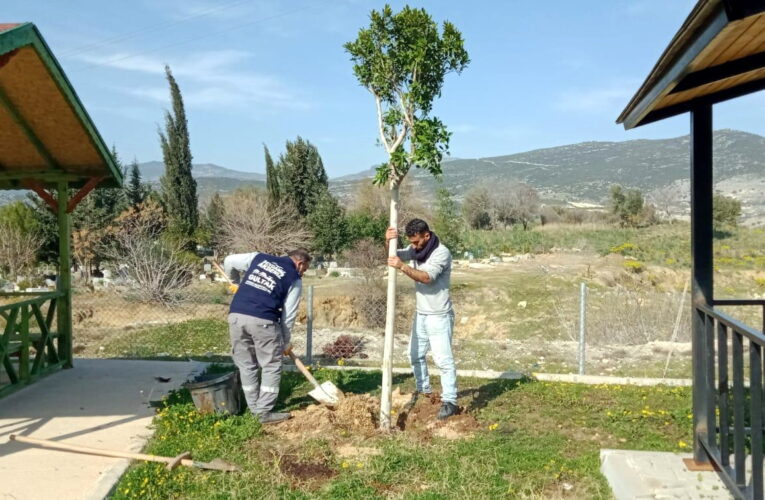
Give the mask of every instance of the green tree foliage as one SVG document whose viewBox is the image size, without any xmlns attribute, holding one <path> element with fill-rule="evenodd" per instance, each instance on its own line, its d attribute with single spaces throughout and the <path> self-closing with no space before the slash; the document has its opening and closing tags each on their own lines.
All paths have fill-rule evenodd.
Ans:
<svg viewBox="0 0 765 500">
<path fill-rule="evenodd" d="M 6 205 L 0 206 L 0 223 L 7 224 L 21 231 L 28 233 L 36 233 L 40 231 L 40 224 L 38 220 L 36 210 L 28 203 L 21 201 L 17 201 Z"/>
<path fill-rule="evenodd" d="M 281 199 L 281 191 L 279 171 L 276 166 L 266 145 L 264 143 L 264 148 L 266 172 L 266 189 L 268 193 L 269 199 L 272 203 L 278 203 Z"/>
<path fill-rule="evenodd" d="M 225 208 L 223 200 L 217 191 L 211 199 L 206 210 L 204 220 L 204 227 L 207 238 L 206 244 L 214 249 L 219 249 L 221 241 L 221 234 L 225 213 Z"/>
<path fill-rule="evenodd" d="M 308 224 L 314 235 L 313 242 L 313 248 L 322 255 L 328 256 L 335 255 L 349 244 L 350 236 L 344 211 L 336 199 L 325 189 L 317 200 L 307 219 Z"/>
<path fill-rule="evenodd" d="M 328 178 L 317 148 L 308 141 L 298 136 L 296 141 L 286 141 L 286 150 L 280 157 L 277 168 L 278 174 L 271 177 L 278 179 L 279 185 L 278 189 L 279 197 L 289 200 L 294 204 L 299 214 L 304 217 L 310 213 L 320 198 L 323 197 L 328 187 Z"/>
<path fill-rule="evenodd" d="M 149 190 L 147 186 L 142 183 L 141 174 L 137 160 L 134 160 L 131 164 L 128 174 L 128 178 L 124 182 L 125 195 L 127 203 L 130 207 L 137 207 L 145 201 Z"/>
<path fill-rule="evenodd" d="M 381 11 L 371 11 L 369 27 L 360 30 L 355 41 L 346 43 L 344 47 L 351 56 L 354 72 L 361 85 L 371 92 L 376 101 L 380 139 L 389 156 L 389 161 L 378 168 L 375 182 L 379 184 L 391 183 L 398 187 L 411 166 L 423 168 L 435 175 L 441 175 L 441 158 L 448 150 L 449 133 L 443 123 L 431 114 L 434 100 L 440 96 L 445 74 L 452 72 L 460 73 L 469 62 L 461 34 L 452 23 L 444 21 L 442 31 L 425 10 L 406 7 L 396 14 L 387 4 Z"/>
<path fill-rule="evenodd" d="M 638 189 L 633 189 L 625 191 L 618 185 L 611 186 L 611 208 L 613 213 L 619 217 L 622 226 L 637 226 L 641 224 L 643 218 L 641 216 L 644 210 L 644 199 L 642 194 Z"/>
<path fill-rule="evenodd" d="M 192 176 L 192 157 L 186 116 L 181 92 L 168 66 L 166 66 L 165 71 L 170 90 L 172 105 L 172 112 L 167 111 L 165 115 L 165 130 L 159 132 L 161 146 L 165 168 L 165 174 L 161 179 L 162 193 L 165 209 L 169 217 L 169 230 L 180 238 L 191 241 L 198 225 L 197 188 L 196 182 Z"/>
<path fill-rule="evenodd" d="M 437 190 L 436 197 L 436 206 L 433 221 L 433 229 L 446 246 L 453 252 L 459 252 L 463 250 L 463 246 L 464 223 L 459 208 L 448 189 L 442 187 Z"/>
<path fill-rule="evenodd" d="M 713 223 L 715 228 L 719 228 L 727 226 L 735 227 L 742 212 L 742 206 L 740 201 L 732 197 L 719 194 L 713 196 Z"/>
<path fill-rule="evenodd" d="M 379 244 L 384 244 L 385 240 L 384 235 L 388 225 L 387 217 L 383 215 L 374 215 L 364 211 L 356 211 L 348 214 L 346 220 L 348 226 L 349 238 L 349 244 L 353 244 L 360 240 L 367 239 L 371 239 L 375 241 Z"/>
</svg>

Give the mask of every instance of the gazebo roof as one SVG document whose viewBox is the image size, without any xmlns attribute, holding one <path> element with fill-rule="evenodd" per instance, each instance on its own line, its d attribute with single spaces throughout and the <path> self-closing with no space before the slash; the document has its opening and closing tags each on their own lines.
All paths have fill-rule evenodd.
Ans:
<svg viewBox="0 0 765 500">
<path fill-rule="evenodd" d="M 616 121 L 629 129 L 686 112 L 698 105 L 716 103 L 757 91 L 765 88 L 765 2 L 758 0 L 699 0 L 642 85 Z"/>
<path fill-rule="evenodd" d="M 59 64 L 34 24 L 0 24 L 0 189 L 28 188 L 30 184 L 48 187 L 65 180 L 73 186 L 81 186 L 93 179 L 102 179 L 101 185 L 121 185 L 122 176 L 108 149 Z"/>
</svg>

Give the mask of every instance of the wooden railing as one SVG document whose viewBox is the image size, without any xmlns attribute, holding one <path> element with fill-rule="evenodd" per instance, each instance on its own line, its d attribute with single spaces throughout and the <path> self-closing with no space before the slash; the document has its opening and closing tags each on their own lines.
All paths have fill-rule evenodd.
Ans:
<svg viewBox="0 0 765 500">
<path fill-rule="evenodd" d="M 60 292 L 48 293 L 1 293 L 0 299 L 18 298 L 22 300 L 0 306 L 0 398 L 32 382 L 43 375 L 59 369 L 70 362 L 66 354 L 71 341 L 68 335 L 60 335 L 56 317 L 57 303 L 64 294 Z"/>
<path fill-rule="evenodd" d="M 763 349 L 765 345 L 765 336 L 762 332 L 744 324 L 715 308 L 699 305 L 695 309 L 703 322 L 705 335 L 704 355 L 698 362 L 704 363 L 704 380 L 694 380 L 694 384 L 698 384 L 703 388 L 699 393 L 703 398 L 703 414 L 699 416 L 705 423 L 696 436 L 709 458 L 713 462 L 730 491 L 736 498 L 749 499 L 763 499 L 763 426 L 764 422 L 763 389 Z M 762 308 L 765 315 L 765 300 L 715 300 L 714 306 L 756 306 Z"/>
</svg>

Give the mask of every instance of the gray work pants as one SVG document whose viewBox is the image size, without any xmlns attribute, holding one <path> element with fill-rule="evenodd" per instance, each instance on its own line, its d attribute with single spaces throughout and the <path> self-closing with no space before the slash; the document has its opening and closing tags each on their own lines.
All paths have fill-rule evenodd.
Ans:
<svg viewBox="0 0 765 500">
<path fill-rule="evenodd" d="M 249 408 L 254 414 L 259 415 L 272 411 L 278 396 L 281 374 L 284 347 L 281 326 L 280 324 L 257 318 L 252 316 L 235 313 L 230 313 L 228 318 L 233 360 L 239 370 L 244 394 Z"/>
</svg>

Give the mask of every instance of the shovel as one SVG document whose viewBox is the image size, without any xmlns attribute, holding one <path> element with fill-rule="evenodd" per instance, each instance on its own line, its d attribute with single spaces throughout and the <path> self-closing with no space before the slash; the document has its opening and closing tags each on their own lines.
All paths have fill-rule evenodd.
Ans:
<svg viewBox="0 0 765 500">
<path fill-rule="evenodd" d="M 318 382 L 301 361 L 290 350 L 288 353 L 300 372 L 313 384 L 314 388 L 309 394 L 314 399 L 328 406 L 334 406 L 338 404 L 340 400 L 344 395 L 332 382 L 326 381 L 320 384 Z"/>
<path fill-rule="evenodd" d="M 210 462 L 200 462 L 191 459 L 191 454 L 187 452 L 181 454 L 176 457 L 169 457 L 154 455 L 124 452 L 113 450 L 108 450 L 77 445 L 62 443 L 54 441 L 11 434 L 8 438 L 11 440 L 35 445 L 56 450 L 82 453 L 101 456 L 120 458 L 166 463 L 166 468 L 170 471 L 180 465 L 202 469 L 215 470 L 233 472 L 241 470 L 236 466 L 220 459 L 215 459 Z"/>
</svg>

